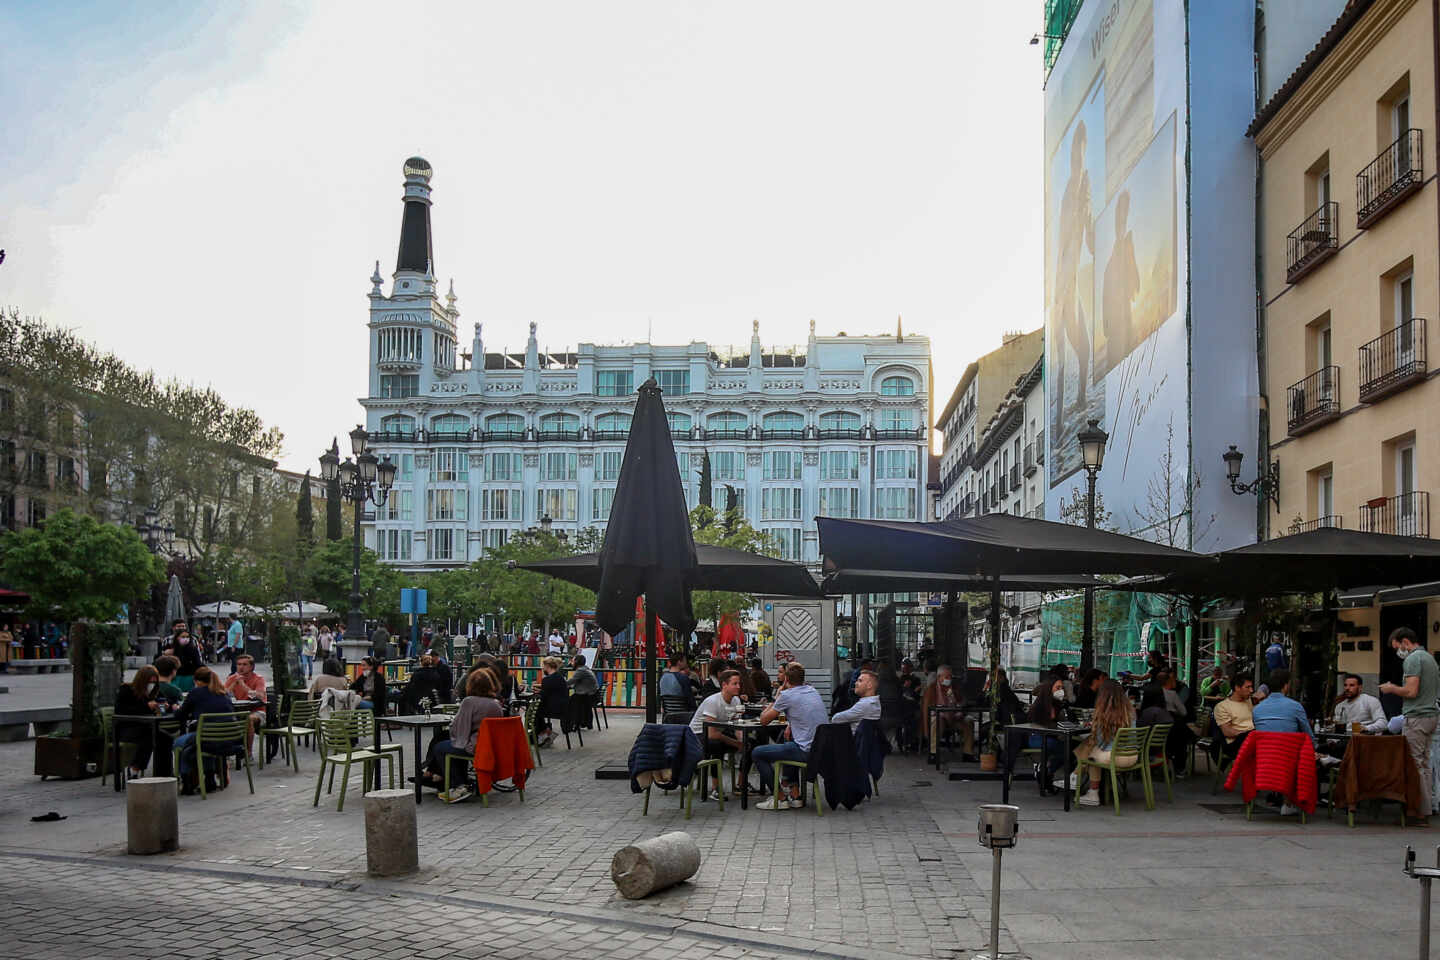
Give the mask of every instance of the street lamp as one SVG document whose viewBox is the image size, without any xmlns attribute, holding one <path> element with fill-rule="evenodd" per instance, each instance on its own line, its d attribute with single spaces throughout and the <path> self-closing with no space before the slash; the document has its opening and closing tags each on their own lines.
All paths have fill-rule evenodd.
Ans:
<svg viewBox="0 0 1440 960">
<path fill-rule="evenodd" d="M 134 526 L 138 534 L 149 550 L 155 554 L 170 553 L 173 547 L 174 527 L 167 522 L 163 523 L 156 508 L 151 507 L 146 509 L 141 517 L 137 518 Z"/>
<path fill-rule="evenodd" d="M 332 447 L 320 457 L 323 478 L 328 482 L 339 479 L 341 499 L 353 502 L 352 584 L 345 636 L 346 640 L 364 642 L 366 637 L 361 606 L 360 571 L 363 507 L 367 501 L 378 507 L 385 505 L 395 477 L 396 467 L 387 460 L 381 463 L 374 454 L 367 451 L 368 434 L 362 426 L 357 426 L 349 435 L 355 460 L 347 458 L 341 463 L 337 442 L 332 440 Z M 373 704 L 377 718 L 375 729 L 377 752 L 379 748 L 379 716 L 384 714 L 385 688 L 383 666 L 377 671 Z"/>
<path fill-rule="evenodd" d="M 1088 529 L 1095 529 L 1096 477 L 1102 466 L 1108 435 L 1099 425 L 1098 419 L 1089 419 L 1087 428 L 1079 432 L 1077 439 L 1080 445 L 1083 465 L 1087 474 L 1087 492 L 1086 521 Z M 1094 588 L 1086 587 L 1084 593 L 1084 621 L 1080 662 L 1081 672 L 1094 667 Z"/>
<path fill-rule="evenodd" d="M 1256 479 L 1248 484 L 1240 483 L 1240 477 L 1244 454 L 1234 445 L 1229 445 L 1228 450 L 1222 454 L 1226 469 L 1226 475 L 1233 493 L 1240 495 L 1252 493 L 1263 497 L 1273 504 L 1278 512 L 1279 508 L 1280 466 L 1278 461 L 1272 461 L 1268 469 L 1258 473 Z"/>
</svg>

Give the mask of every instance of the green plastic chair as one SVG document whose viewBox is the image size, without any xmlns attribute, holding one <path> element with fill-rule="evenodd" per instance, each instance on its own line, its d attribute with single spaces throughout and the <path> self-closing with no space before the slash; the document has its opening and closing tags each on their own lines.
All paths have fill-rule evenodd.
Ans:
<svg viewBox="0 0 1440 960">
<path fill-rule="evenodd" d="M 525 726 L 528 740 L 532 750 L 532 756 L 538 767 L 543 767 L 538 740 L 537 725 L 538 713 L 540 704 L 538 695 L 527 703 L 525 710 Z M 648 804 L 648 792 L 647 794 L 647 806 Z"/>
<path fill-rule="evenodd" d="M 136 747 L 133 743 L 118 741 L 114 715 L 114 707 L 100 707 L 103 739 L 103 752 L 101 768 L 102 775 L 101 786 L 106 785 L 106 779 L 113 765 L 114 751 L 120 751 L 120 764 L 121 770 L 119 776 L 123 779 L 128 777 L 129 761 L 133 759 Z"/>
<path fill-rule="evenodd" d="M 806 797 L 808 763 L 804 761 L 788 760 L 779 760 L 774 763 L 774 794 L 777 811 L 781 792 L 782 773 L 784 768 L 788 767 L 795 768 L 802 802 Z M 817 773 L 815 777 L 814 797 L 817 816 L 823 816 L 822 801 L 820 786 L 822 780 Z"/>
<path fill-rule="evenodd" d="M 216 760 L 220 774 L 225 777 L 227 770 L 226 761 L 232 757 L 243 763 L 250 792 L 254 795 L 253 775 L 249 753 L 243 747 L 249 723 L 249 710 L 230 714 L 205 714 L 200 716 L 196 728 L 195 742 L 197 778 L 202 799 L 208 799 L 206 784 L 204 761 L 208 758 Z M 181 750 L 177 747 L 172 750 L 173 763 L 179 785 L 180 756 Z"/>
<path fill-rule="evenodd" d="M 458 713 L 460 704 L 455 703 L 449 704 L 441 704 L 436 707 L 434 712 L 446 715 L 453 716 Z"/>
<path fill-rule="evenodd" d="M 720 782 L 723 778 L 720 758 L 707 758 L 698 763 L 689 783 L 679 788 L 681 807 L 686 810 L 685 819 L 693 819 L 693 801 L 696 790 L 708 790 L 707 782 L 712 774 Z M 654 781 L 644 789 L 644 803 L 642 809 L 642 817 L 647 815 Z M 724 806 L 723 791 L 720 791 L 721 798 L 718 802 L 719 809 L 723 812 Z"/>
<path fill-rule="evenodd" d="M 347 711 L 335 711 L 332 716 L 355 720 L 359 727 L 359 736 L 362 743 L 370 744 L 369 749 L 374 750 L 373 743 L 375 736 L 375 725 L 376 719 L 374 713 L 368 710 L 351 710 Z M 381 754 L 387 755 L 394 754 L 399 756 L 401 768 L 403 771 L 403 745 L 391 742 L 382 742 L 379 749 Z"/>
<path fill-rule="evenodd" d="M 272 736 L 284 739 L 295 772 L 299 773 L 297 743 L 300 737 L 316 734 L 315 722 L 319 705 L 318 701 L 306 699 L 291 699 L 286 727 L 263 728 L 260 732 L 262 736 L 261 762 L 263 770 L 263 757 L 265 752 L 263 738 Z"/>
<path fill-rule="evenodd" d="M 1167 740 L 1173 724 L 1164 723 L 1151 726 L 1147 742 L 1146 759 L 1143 765 L 1143 776 L 1148 808 L 1155 809 L 1155 793 L 1153 775 L 1153 769 L 1157 766 L 1162 768 L 1167 789 L 1167 801 L 1173 804 L 1172 768 L 1167 753 Z"/>
<path fill-rule="evenodd" d="M 327 793 L 332 792 L 336 767 L 341 768 L 341 789 L 336 812 L 342 811 L 351 766 L 358 763 L 362 766 L 363 791 L 368 792 L 370 788 L 370 769 L 372 763 L 376 765 L 376 776 L 378 780 L 378 760 L 385 759 L 389 766 L 390 787 L 395 787 L 395 756 L 389 752 L 381 753 L 359 746 L 364 736 L 360 722 L 355 716 L 343 717 L 334 716 L 320 720 L 320 735 L 323 742 L 321 761 L 312 806 L 318 806 L 321 787 L 325 782 L 325 770 L 329 766 L 330 778 Z M 345 711 L 351 713 L 364 711 Z"/>
<path fill-rule="evenodd" d="M 1111 748 L 1109 761 L 1103 764 L 1087 759 L 1080 766 L 1080 772 L 1084 773 L 1089 768 L 1096 768 L 1102 772 L 1101 787 L 1105 787 L 1104 772 L 1109 772 L 1111 798 L 1116 816 L 1120 815 L 1120 787 L 1126 774 L 1146 775 L 1141 757 L 1147 749 L 1151 728 L 1123 727 L 1116 732 L 1115 740 Z M 1121 767 L 1121 761 L 1128 759 L 1134 762 L 1130 765 Z M 1147 797 L 1146 808 L 1152 808 L 1153 802 Z"/>
</svg>

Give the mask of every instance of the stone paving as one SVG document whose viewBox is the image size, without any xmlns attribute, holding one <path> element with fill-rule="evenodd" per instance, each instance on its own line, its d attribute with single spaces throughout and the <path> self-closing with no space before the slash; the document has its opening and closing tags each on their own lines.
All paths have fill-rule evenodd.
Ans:
<svg viewBox="0 0 1440 960">
<path fill-rule="evenodd" d="M 480 929 L 502 928 L 529 954 L 540 937 L 591 937 L 602 948 L 633 932 L 626 957 L 694 943 L 705 949 L 845 957 L 968 957 L 985 943 L 991 859 L 975 842 L 975 806 L 999 798 L 999 784 L 954 782 L 912 757 L 891 757 L 878 799 L 855 810 L 761 812 L 699 802 L 686 822 L 674 796 L 653 798 L 648 818 L 626 782 L 593 780 L 595 767 L 624 760 L 641 718 L 611 711 L 611 729 L 587 734 L 585 748 L 547 750 L 522 803 L 514 794 L 448 807 L 429 796 L 420 810 L 422 873 L 397 881 L 371 881 L 364 875 L 363 806 L 355 788 L 338 814 L 333 795 L 312 808 L 316 755 L 302 750 L 300 774 L 275 764 L 257 773 L 254 797 L 241 779 L 210 799 L 182 798 L 181 852 L 149 859 L 124 855 L 124 799 L 96 780 L 42 783 L 29 774 L 32 744 L 0 745 L 0 870 L 26 892 L 24 911 L 80 902 L 63 894 L 90 876 L 128 892 L 114 903 L 123 913 L 155 900 L 166 910 L 181 900 L 214 918 L 227 915 L 224 897 L 313 905 L 349 932 L 393 899 L 397 925 L 442 954 L 475 917 Z M 1416 843 L 1425 862 L 1440 833 L 1395 827 L 1393 813 L 1351 829 L 1322 815 L 1305 826 L 1259 810 L 1255 820 L 1200 804 L 1235 804 L 1233 795 L 1210 796 L 1208 778 L 1179 783 L 1175 802 L 1148 813 L 1135 795 L 1118 818 L 1106 807 L 1063 812 L 1057 799 L 1036 797 L 1032 784 L 1018 784 L 1011 798 L 1023 807 L 1021 846 L 1005 857 L 1002 948 L 1045 957 L 1309 957 L 1359 953 L 1370 958 L 1414 956 L 1419 888 L 1400 872 L 1405 844 Z M 702 869 L 691 882 L 640 902 L 622 901 L 608 878 L 609 859 L 621 845 L 671 829 L 689 830 L 702 849 Z M 286 919 L 260 911 L 265 932 L 301 949 L 315 929 L 286 930 Z M 48 956 L 95 956 L 79 935 L 55 939 L 46 932 Z M 70 817 L 60 823 L 32 824 L 28 818 L 52 809 Z M 399 920 L 444 909 L 443 919 L 411 926 Z M 411 737 L 399 734 L 408 775 L 413 765 Z M 254 955 L 290 955 L 274 945 Z M 94 916 L 91 900 L 75 919 Z"/>
</svg>

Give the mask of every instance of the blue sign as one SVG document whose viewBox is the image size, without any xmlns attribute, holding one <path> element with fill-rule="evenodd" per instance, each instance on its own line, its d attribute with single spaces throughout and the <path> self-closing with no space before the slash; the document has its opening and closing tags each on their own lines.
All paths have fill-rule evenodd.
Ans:
<svg viewBox="0 0 1440 960">
<path fill-rule="evenodd" d="M 402 614 L 425 614 L 428 610 L 428 591 L 423 588 L 402 588 L 400 601 Z"/>
</svg>

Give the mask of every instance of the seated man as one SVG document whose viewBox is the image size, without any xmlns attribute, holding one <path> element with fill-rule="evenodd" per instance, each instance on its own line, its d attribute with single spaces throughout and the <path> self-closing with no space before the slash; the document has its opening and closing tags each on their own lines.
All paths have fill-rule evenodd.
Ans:
<svg viewBox="0 0 1440 960">
<path fill-rule="evenodd" d="M 1215 705 L 1212 716 L 1225 741 L 1223 749 L 1213 749 L 1214 759 L 1232 758 L 1239 750 L 1245 738 L 1254 728 L 1251 698 L 1254 691 L 1253 679 L 1249 673 L 1239 673 L 1232 679 L 1230 696 Z"/>
<path fill-rule="evenodd" d="M 254 671 L 254 659 L 248 654 L 241 653 L 236 655 L 234 662 L 236 672 L 230 675 L 224 685 L 225 693 L 237 700 L 251 700 L 250 723 L 246 739 L 246 752 L 250 752 L 255 731 L 259 730 L 264 724 L 267 698 L 265 679 Z"/>
<path fill-rule="evenodd" d="M 1288 669 L 1280 668 L 1271 671 L 1268 682 L 1271 692 L 1261 703 L 1254 705 L 1252 712 L 1253 730 L 1285 732 L 1301 732 L 1314 737 L 1303 707 L 1289 696 L 1291 683 Z"/>
<path fill-rule="evenodd" d="M 721 757 L 740 749 L 742 744 L 729 727 L 706 726 L 705 721 L 718 721 L 722 723 L 731 723 L 743 713 L 743 703 L 739 697 L 741 683 L 739 671 L 734 670 L 724 670 L 717 677 L 720 687 L 719 691 L 709 696 L 699 705 L 690 722 L 690 727 L 704 745 L 706 758 Z M 712 800 L 720 799 L 720 790 L 724 785 L 717 771 L 717 786 L 710 796 Z"/>
<path fill-rule="evenodd" d="M 1223 668 L 1217 663 L 1213 668 L 1209 677 L 1201 681 L 1200 692 L 1202 700 L 1208 703 L 1221 699 L 1229 694 L 1229 685 L 1226 681 Z"/>
<path fill-rule="evenodd" d="M 174 657 L 167 655 L 161 655 L 156 659 L 155 664 L 159 679 L 159 685 L 156 692 L 157 698 L 171 708 L 178 706 L 184 700 L 184 694 L 174 682 L 179 668 L 179 661 Z"/>
<path fill-rule="evenodd" d="M 757 746 L 752 753 L 764 790 L 771 791 L 774 787 L 774 763 L 779 760 L 807 761 L 817 727 L 829 721 L 823 700 L 815 689 L 804 681 L 804 667 L 792 661 L 784 667 L 785 688 L 761 715 L 760 722 L 767 725 L 783 714 L 788 722 L 785 742 Z M 758 805 L 759 809 L 774 810 L 784 806 L 797 809 L 803 806 L 797 786 L 788 782 L 782 785 L 779 803 L 773 795 Z"/>
<path fill-rule="evenodd" d="M 687 709 L 694 709 L 695 702 L 688 674 L 687 658 L 683 652 L 671 653 L 669 660 L 669 668 L 661 674 L 659 681 L 659 693 L 661 697 L 680 697 L 685 699 Z"/>
<path fill-rule="evenodd" d="M 1363 682 L 1361 676 L 1349 672 L 1344 676 L 1342 693 L 1336 702 L 1333 721 L 1349 730 L 1354 723 L 1363 724 L 1363 732 L 1367 734 L 1382 734 L 1386 732 L 1388 721 L 1379 700 L 1373 696 L 1363 693 Z"/>
<path fill-rule="evenodd" d="M 975 750 L 973 726 L 968 719 L 957 713 L 941 713 L 935 715 L 934 729 L 930 728 L 931 718 L 930 707 L 956 707 L 964 705 L 964 694 L 954 683 L 952 668 L 948 665 L 940 665 L 937 670 L 934 680 L 924 689 L 921 706 L 922 735 L 932 753 L 937 749 L 936 743 L 931 743 L 932 735 L 937 741 L 958 726 L 962 731 L 964 754 L 974 754 Z"/>
<path fill-rule="evenodd" d="M 858 698 L 850 708 L 834 713 L 829 722 L 838 723 L 849 722 L 853 735 L 862 720 L 871 719 L 878 722 L 881 718 L 881 704 L 877 693 L 879 682 L 875 670 L 862 668 L 856 675 L 854 682 L 854 691 Z"/>
</svg>

